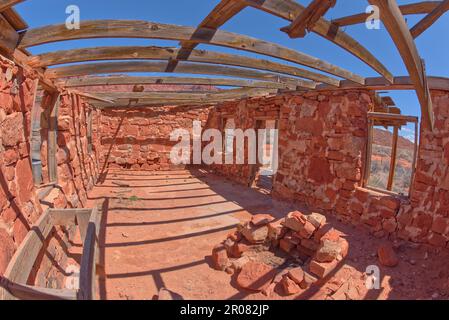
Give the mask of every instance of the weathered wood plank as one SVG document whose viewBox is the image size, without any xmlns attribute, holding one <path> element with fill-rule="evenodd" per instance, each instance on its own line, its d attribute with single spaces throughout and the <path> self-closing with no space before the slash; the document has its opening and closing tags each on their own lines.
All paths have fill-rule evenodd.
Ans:
<svg viewBox="0 0 449 320">
<path fill-rule="evenodd" d="M 43 213 L 34 226 L 32 226 L 17 250 L 10 262 L 3 276 L 13 283 L 26 284 L 31 271 L 42 247 L 46 239 L 50 233 L 53 227 L 51 221 L 51 217 L 48 210 Z M 0 296 L 3 299 L 15 299 L 10 293 L 5 290 L 0 288 Z"/>
<path fill-rule="evenodd" d="M 370 66 L 389 81 L 393 81 L 393 76 L 383 64 L 370 52 L 359 43 L 332 23 L 322 18 L 323 19 L 318 20 L 312 30 L 312 31 L 334 43 L 355 56 Z M 303 6 L 296 2 L 291 0 L 243 0 L 249 5 L 292 22 L 304 9 Z"/>
<path fill-rule="evenodd" d="M 96 263 L 99 252 L 98 239 L 101 217 L 101 215 L 96 207 L 91 210 L 92 211 L 87 228 L 85 239 L 83 243 L 83 252 L 80 269 L 80 286 L 78 299 L 83 300 L 91 300 L 96 299 Z"/>
<path fill-rule="evenodd" d="M 313 0 L 295 19 L 290 25 L 281 29 L 288 34 L 290 38 L 295 38 L 304 37 L 308 31 L 312 29 L 318 20 L 322 18 L 326 13 L 330 9 L 335 6 L 337 0 Z"/>
<path fill-rule="evenodd" d="M 51 79 L 98 74 L 123 73 L 136 72 L 150 72 L 165 73 L 167 63 L 162 62 L 132 61 L 130 62 L 110 62 L 75 65 L 49 69 L 45 72 L 46 77 Z M 270 73 L 266 73 L 253 70 L 212 65 L 199 64 L 187 62 L 180 62 L 175 70 L 176 73 L 216 75 L 236 77 L 276 82 L 283 82 L 293 88 L 299 87 L 306 88 L 315 88 L 315 83 L 309 81 L 292 78 Z"/>
<path fill-rule="evenodd" d="M 160 84 L 193 85 L 220 86 L 258 88 L 287 89 L 289 85 L 275 82 L 232 79 L 203 78 L 172 77 L 159 77 L 127 76 L 105 76 L 103 77 L 94 77 L 74 79 L 69 79 L 58 84 L 69 88 L 74 87 L 105 86 L 111 85 Z"/>
<path fill-rule="evenodd" d="M 38 88 L 39 84 L 39 80 L 37 78 L 34 82 L 33 99 L 33 103 L 31 113 L 31 126 L 30 147 L 31 163 L 32 167 L 33 179 L 35 185 L 40 185 L 42 182 L 42 173 L 41 150 L 41 116 L 42 112 L 41 103 L 37 101 Z"/>
<path fill-rule="evenodd" d="M 24 48 L 52 42 L 81 39 L 98 38 L 140 38 L 191 41 L 208 44 L 227 47 L 261 54 L 300 64 L 344 78 L 359 83 L 363 84 L 364 78 L 344 69 L 312 56 L 269 42 L 238 34 L 217 30 L 213 30 L 204 28 L 200 29 L 195 29 L 191 27 L 172 25 L 143 21 L 117 20 L 98 20 L 96 21 L 82 21 L 80 29 L 75 32 L 67 29 L 65 25 L 52 25 L 40 28 L 32 29 L 25 31 L 22 35 L 19 47 Z"/>
<path fill-rule="evenodd" d="M 0 50 L 10 53 L 12 53 L 16 47 L 18 43 L 19 39 L 19 35 L 17 32 L 1 14 L 0 15 Z"/>
<path fill-rule="evenodd" d="M 431 12 L 440 5 L 441 1 L 422 1 L 424 2 L 413 3 L 399 6 L 400 10 L 403 15 L 423 14 L 427 14 Z M 370 14 L 365 13 L 358 14 L 347 16 L 335 19 L 332 20 L 332 23 L 341 26 L 346 26 L 353 25 L 366 22 L 370 15 Z"/>
<path fill-rule="evenodd" d="M 383 22 L 394 42 L 406 66 L 418 97 L 421 107 L 422 116 L 423 122 L 429 129 L 433 130 L 434 120 L 434 116 L 432 108 L 432 103 L 426 77 L 424 65 L 420 57 L 412 36 L 409 30 L 405 20 L 395 0 L 369 0 L 370 3 L 379 7 L 381 11 L 381 18 Z"/>
<path fill-rule="evenodd" d="M 414 38 L 416 38 L 420 35 L 439 19 L 445 12 L 449 10 L 449 0 L 444 0 L 433 10 L 415 25 L 410 31 L 413 37 Z"/>
<path fill-rule="evenodd" d="M 10 8 L 3 11 L 2 14 L 4 17 L 15 30 L 20 31 L 25 29 L 29 27 L 28 26 L 27 24 L 23 19 L 16 11 L 14 8 Z"/>
<path fill-rule="evenodd" d="M 176 60 L 179 54 L 182 49 L 163 47 L 96 47 L 71 50 L 66 50 L 47 53 L 31 57 L 29 61 L 29 65 L 35 67 L 45 67 L 63 64 L 101 60 L 167 60 L 171 61 Z M 231 54 L 200 50 L 191 50 L 189 56 L 184 60 L 193 62 L 215 64 L 219 64 L 242 67 L 274 72 L 313 80 L 315 81 L 338 86 L 340 81 L 338 79 L 300 68 L 266 60 Z"/>
<path fill-rule="evenodd" d="M 77 296 L 77 292 L 75 290 L 63 289 L 53 289 L 37 287 L 23 284 L 19 284 L 6 280 L 6 286 L 9 293 L 17 299 L 24 300 L 76 300 Z"/>
<path fill-rule="evenodd" d="M 52 97 L 52 103 L 49 108 L 50 113 L 49 118 L 48 140 L 47 145 L 47 163 L 49 179 L 52 182 L 57 180 L 57 164 L 56 160 L 57 142 L 57 136 L 58 116 L 60 101 L 60 93 L 55 93 Z"/>
<path fill-rule="evenodd" d="M 188 100 L 201 99 L 207 99 L 236 98 L 247 97 L 261 95 L 274 94 L 278 93 L 277 89 L 239 89 L 235 90 L 229 90 L 211 93 L 193 92 L 159 92 L 155 91 L 143 92 L 97 92 L 97 95 L 104 96 L 110 99 L 157 99 L 161 100 L 166 99 L 171 99 L 180 100 L 184 99 Z"/>
<path fill-rule="evenodd" d="M 241 11 L 248 6 L 241 1 L 237 0 L 222 0 L 209 14 L 203 21 L 199 24 L 198 29 L 206 28 L 212 30 L 216 30 Z M 169 64 L 167 66 L 167 71 L 169 72 L 175 69 L 178 64 L 179 60 L 186 60 L 187 57 L 189 57 L 193 49 L 199 44 L 192 41 L 180 41 L 181 48 L 174 59 L 170 60 Z"/>
<path fill-rule="evenodd" d="M 386 79 L 379 77 L 367 78 L 365 86 L 357 85 L 350 81 L 341 81 L 339 89 L 357 89 L 363 88 L 373 90 L 414 90 L 414 85 L 409 76 L 401 76 L 399 77 L 395 77 L 393 83 L 389 83 Z M 449 78 L 441 77 L 428 77 L 427 82 L 429 89 L 436 90 L 449 90 Z M 336 88 L 326 85 L 318 85 L 315 90 L 331 90 Z"/>
<path fill-rule="evenodd" d="M 24 1 L 25 0 L 0 0 L 0 12 L 1 12 L 9 8 L 10 8 L 15 5 Z"/>
<path fill-rule="evenodd" d="M 387 184 L 387 190 L 392 191 L 395 174 L 396 170 L 397 156 L 397 150 L 398 144 L 399 130 L 398 126 L 395 126 L 393 131 L 392 144 L 392 148 L 390 162 L 390 169 Z"/>
</svg>

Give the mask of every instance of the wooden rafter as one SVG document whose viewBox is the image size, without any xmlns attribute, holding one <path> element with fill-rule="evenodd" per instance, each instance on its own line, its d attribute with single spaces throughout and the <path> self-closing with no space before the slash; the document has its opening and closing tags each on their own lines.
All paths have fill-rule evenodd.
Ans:
<svg viewBox="0 0 449 320">
<path fill-rule="evenodd" d="M 62 64 L 100 60 L 166 60 L 173 61 L 179 54 L 182 49 L 163 47 L 153 47 L 107 47 L 87 48 L 52 52 L 35 56 L 30 58 L 29 64 L 34 67 L 45 67 Z M 336 86 L 341 82 L 338 79 L 296 67 L 270 61 L 237 55 L 200 50 L 193 50 L 187 60 L 192 62 L 228 65 L 268 71 L 286 74 L 291 76 L 300 77 Z"/>
<path fill-rule="evenodd" d="M 214 92 L 197 92 L 175 91 L 168 92 L 166 91 L 157 92 L 159 91 L 137 92 L 96 92 L 94 96 L 109 100 L 105 102 L 110 102 L 114 100 L 121 99 L 157 99 L 161 100 L 166 99 L 182 100 L 203 99 L 224 99 L 248 97 L 278 93 L 277 89 L 250 89 L 246 88 L 242 89 L 229 90 Z"/>
<path fill-rule="evenodd" d="M 414 38 L 416 38 L 420 35 L 426 30 L 442 16 L 445 12 L 449 10 L 449 0 L 444 0 L 433 10 L 413 27 L 410 31 L 413 37 Z"/>
<path fill-rule="evenodd" d="M 226 86 L 233 87 L 238 87 L 282 89 L 288 89 L 288 85 L 276 82 L 233 79 L 218 78 L 200 78 L 178 77 L 170 76 L 172 77 L 159 77 L 125 76 L 111 76 L 109 77 L 87 77 L 70 79 L 60 82 L 60 85 L 68 88 L 73 87 L 107 86 L 110 85 L 128 85 L 161 84 L 190 85 Z"/>
<path fill-rule="evenodd" d="M 423 62 L 420 57 L 412 36 L 405 20 L 395 0 L 368 0 L 372 5 L 376 5 L 380 8 L 381 14 L 381 18 L 385 26 L 393 40 L 406 66 L 418 97 L 421 106 L 422 118 L 424 123 L 433 131 L 434 117 L 430 92 L 427 83 L 427 79 Z"/>
<path fill-rule="evenodd" d="M 312 31 L 339 46 L 355 56 L 370 66 L 389 81 L 393 81 L 393 75 L 388 70 L 374 55 L 355 40 L 333 24 L 325 19 L 321 18 L 317 22 L 313 28 Z M 303 13 L 304 7 L 296 2 L 291 0 L 242 0 L 249 5 L 292 22 L 302 11 Z"/>
<path fill-rule="evenodd" d="M 248 6 L 242 2 L 238 0 L 222 0 L 198 26 L 198 30 L 200 33 L 202 29 L 206 28 L 212 30 L 216 30 L 237 14 L 242 10 Z M 183 41 L 180 43 L 181 47 L 177 54 L 176 58 L 171 60 L 167 67 L 167 71 L 174 70 L 180 60 L 185 60 L 189 57 L 193 50 L 198 44 L 198 42 L 192 41 Z"/>
<path fill-rule="evenodd" d="M 196 29 L 189 27 L 156 23 L 144 21 L 116 20 L 98 20 L 96 21 L 82 21 L 80 29 L 75 32 L 68 30 L 64 24 L 60 25 L 54 25 L 28 30 L 22 34 L 21 40 L 19 44 L 19 48 L 24 48 L 58 41 L 95 38 L 140 38 L 174 40 L 186 41 L 193 40 L 199 43 L 228 47 L 240 50 L 252 52 L 261 54 L 300 64 L 306 66 L 344 78 L 362 84 L 364 83 L 364 78 L 349 71 L 309 55 L 272 43 L 242 35 L 218 30 L 201 29 L 201 33 Z"/>
<path fill-rule="evenodd" d="M 414 84 L 409 76 L 398 76 L 400 77 L 395 77 L 393 83 L 389 83 L 385 78 L 379 77 L 366 78 L 366 83 L 364 86 L 355 84 L 350 81 L 341 81 L 339 89 L 358 89 L 363 88 L 371 90 L 414 90 Z M 439 77 L 427 77 L 427 84 L 429 89 L 436 90 L 449 90 L 449 78 Z M 333 88 L 327 85 L 320 85 L 315 89 L 320 90 L 331 90 L 335 88 Z"/>
<path fill-rule="evenodd" d="M 0 12 L 4 12 L 3 11 L 10 8 L 15 5 L 24 1 L 25 0 L 0 0 Z"/>
<path fill-rule="evenodd" d="M 318 20 L 326 14 L 328 10 L 334 7 L 336 3 L 336 0 L 313 0 L 295 19 L 290 25 L 280 29 L 288 34 L 290 38 L 295 38 L 304 37 L 308 31 L 312 30 Z"/>
<path fill-rule="evenodd" d="M 17 44 L 19 40 L 19 35 L 17 32 L 4 17 L 0 14 L 0 50 L 8 52 L 8 53 L 12 53 L 16 47 Z"/>
<path fill-rule="evenodd" d="M 46 70 L 45 76 L 51 79 L 100 74 L 138 72 L 153 72 L 162 73 L 166 72 L 167 62 L 162 62 L 133 61 L 129 62 L 111 62 L 84 64 L 60 67 Z M 280 82 L 287 84 L 292 88 L 298 87 L 312 89 L 316 87 L 315 83 L 289 77 L 286 77 L 271 73 L 267 73 L 246 69 L 213 65 L 191 63 L 189 62 L 180 62 L 175 70 L 176 73 L 217 75 L 253 79 L 265 81 Z"/>
<path fill-rule="evenodd" d="M 403 15 L 423 14 L 427 14 L 431 12 L 440 5 L 441 1 L 422 1 L 424 2 L 413 3 L 399 6 L 400 10 Z M 353 25 L 366 22 L 370 15 L 370 14 L 364 13 L 347 16 L 332 20 L 332 23 L 341 26 L 346 26 Z"/>
</svg>

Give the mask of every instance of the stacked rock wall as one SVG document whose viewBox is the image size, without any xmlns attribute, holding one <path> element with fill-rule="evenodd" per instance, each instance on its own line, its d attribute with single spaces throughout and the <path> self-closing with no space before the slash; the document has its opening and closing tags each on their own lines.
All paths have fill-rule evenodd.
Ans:
<svg viewBox="0 0 449 320">
<path fill-rule="evenodd" d="M 101 138 L 101 161 L 103 168 L 111 167 L 141 170 L 167 170 L 173 167 L 170 161 L 170 152 L 177 141 L 170 141 L 170 134 L 177 129 L 192 131 L 193 121 L 201 121 L 204 126 L 208 118 L 209 108 L 205 107 L 167 107 L 135 108 L 128 110 L 102 110 L 100 130 Z"/>
<path fill-rule="evenodd" d="M 89 109 L 88 105 L 77 96 L 62 92 L 60 98 L 58 121 L 56 159 L 57 163 L 57 181 L 53 181 L 49 181 L 47 151 L 48 141 L 48 119 L 45 115 L 46 102 L 42 102 L 41 127 L 41 152 L 43 185 L 38 187 L 34 183 L 30 157 L 31 149 L 31 111 L 33 107 L 37 75 L 0 56 L 0 243 L 0 276 L 4 273 L 10 260 L 32 226 L 47 207 L 64 208 L 80 208 L 85 206 L 87 199 L 87 192 L 92 188 L 99 173 L 97 158 L 99 150 L 98 145 L 98 135 L 95 128 L 99 118 L 97 112 Z M 30 277 L 30 282 L 45 287 L 61 287 L 63 278 L 60 268 L 64 266 L 66 257 L 62 243 L 68 243 L 67 232 L 58 227 L 44 246 L 45 250 Z M 93 124 L 92 152 L 88 152 L 86 114 L 92 112 Z M 47 185 L 51 182 L 55 184 Z"/>
<path fill-rule="evenodd" d="M 273 193 L 275 197 L 308 205 L 311 209 L 335 215 L 341 220 L 356 225 L 362 225 L 377 236 L 399 237 L 405 239 L 444 247 L 448 245 L 449 233 L 449 91 L 431 91 L 436 122 L 434 132 L 421 126 L 419 152 L 417 162 L 416 176 L 412 184 L 410 197 L 380 193 L 362 187 L 362 173 L 364 169 L 367 143 L 367 112 L 374 109 L 374 92 L 366 90 L 342 90 L 301 94 L 285 94 L 268 98 L 254 98 L 232 103 L 224 103 L 211 113 L 209 124 L 215 128 L 223 129 L 223 120 L 233 118 L 237 128 L 246 129 L 255 128 L 257 118 L 279 120 L 279 166 L 273 185 Z M 242 184 L 251 185 L 255 176 L 251 165 L 212 165 L 216 172 Z"/>
</svg>

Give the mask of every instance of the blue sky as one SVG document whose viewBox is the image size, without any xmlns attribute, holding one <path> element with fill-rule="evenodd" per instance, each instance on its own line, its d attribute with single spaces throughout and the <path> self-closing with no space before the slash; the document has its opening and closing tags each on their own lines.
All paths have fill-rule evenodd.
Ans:
<svg viewBox="0 0 449 320">
<path fill-rule="evenodd" d="M 52 24 L 64 23 L 67 16 L 65 10 L 68 5 L 74 4 L 80 7 L 82 20 L 101 19 L 135 19 L 190 26 L 196 26 L 220 1 L 218 0 L 91 0 L 29 0 L 15 7 L 32 28 Z M 353 56 L 332 43 L 312 33 L 301 39 L 291 39 L 278 29 L 287 25 L 287 21 L 255 9 L 247 8 L 222 27 L 223 30 L 244 34 L 280 44 L 323 59 L 366 77 L 378 75 L 375 71 Z M 435 76 L 449 77 L 449 35 L 449 13 L 448 13 L 417 39 L 419 52 L 426 62 L 427 74 Z M 369 30 L 363 25 L 345 27 L 345 31 L 376 55 L 394 75 L 406 75 L 406 69 L 394 45 L 384 27 L 379 30 Z M 95 39 L 91 40 L 69 41 L 29 48 L 35 54 L 50 51 L 90 46 L 127 45 L 146 45 L 175 46 L 178 42 L 170 41 L 139 39 Z M 368 4 L 366 0 L 339 0 L 336 6 L 327 13 L 326 18 L 331 19 L 355 13 L 364 12 Z M 419 105 L 414 91 L 393 91 L 386 94 L 392 96 L 405 115 L 419 115 Z M 254 56 L 258 55 L 226 48 L 203 45 L 198 48 Z M 422 15 L 406 16 L 410 28 L 421 19 Z M 398 0 L 400 5 L 419 1 Z M 307 5 L 311 0 L 302 0 L 298 3 Z M 277 60 L 267 57 L 263 57 L 270 60 Z"/>
</svg>

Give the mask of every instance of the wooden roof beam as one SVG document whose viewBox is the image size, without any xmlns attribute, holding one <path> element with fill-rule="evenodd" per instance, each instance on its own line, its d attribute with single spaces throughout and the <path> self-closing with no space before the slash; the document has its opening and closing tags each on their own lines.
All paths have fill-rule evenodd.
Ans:
<svg viewBox="0 0 449 320">
<path fill-rule="evenodd" d="M 368 0 L 372 5 L 376 5 L 380 8 L 381 14 L 381 18 L 385 26 L 393 40 L 406 66 L 418 97 L 421 106 L 422 118 L 424 123 L 433 131 L 434 117 L 432 108 L 432 104 L 423 62 L 420 57 L 412 36 L 404 18 L 395 0 Z"/>
<path fill-rule="evenodd" d="M 2 51 L 7 53 L 9 54 L 13 53 L 13 52 L 17 46 L 19 39 L 19 35 L 17 32 L 3 16 L 4 15 L 0 14 L 0 52 Z"/>
<path fill-rule="evenodd" d="M 240 0 L 222 0 L 209 14 L 199 25 L 197 29 L 200 33 L 202 28 L 206 28 L 212 30 L 216 30 L 241 11 L 248 6 Z M 167 71 L 174 70 L 180 60 L 185 60 L 189 57 L 193 50 L 198 44 L 198 42 L 192 41 L 184 41 L 180 42 L 181 48 L 175 58 L 171 60 L 167 67 Z"/>
<path fill-rule="evenodd" d="M 77 78 L 57 81 L 63 86 L 68 88 L 73 87 L 107 86 L 110 85 L 134 85 L 157 84 L 162 85 L 166 84 L 185 85 L 199 85 L 216 86 L 239 87 L 275 89 L 287 89 L 289 85 L 280 83 L 265 81 L 242 80 L 238 79 L 212 78 L 200 78 L 178 77 L 160 77 L 126 76 L 105 76 L 101 77 L 86 77 L 75 79 Z"/>
<path fill-rule="evenodd" d="M 290 25 L 281 29 L 281 31 L 286 32 L 290 38 L 300 38 L 304 37 L 308 31 L 312 30 L 318 20 L 326 14 L 328 10 L 334 7 L 336 3 L 336 0 L 313 0 L 295 19 Z"/>
<path fill-rule="evenodd" d="M 162 100 L 165 99 L 173 99 L 177 100 L 188 99 L 216 99 L 243 98 L 272 94 L 276 94 L 279 90 L 275 89 L 250 89 L 246 88 L 244 89 L 227 90 L 215 92 L 197 92 L 175 91 L 168 92 L 166 91 L 128 92 L 95 92 L 95 97 L 112 101 L 119 99 L 158 99 Z"/>
<path fill-rule="evenodd" d="M 317 22 L 313 28 L 312 31 L 339 46 L 355 56 L 370 66 L 389 81 L 393 81 L 393 76 L 389 70 L 369 51 L 359 43 L 332 23 L 321 17 Z M 296 2 L 291 0 L 241 0 L 253 7 L 264 11 L 290 21 L 294 21 L 295 17 L 299 16 L 305 9 L 303 6 Z"/>
<path fill-rule="evenodd" d="M 10 8 L 15 5 L 24 1 L 25 0 L 0 0 L 0 12 L 6 11 L 5 10 Z"/>
<path fill-rule="evenodd" d="M 18 47 L 23 48 L 60 41 L 81 39 L 98 38 L 139 38 L 172 40 L 187 41 L 194 40 L 195 42 L 219 46 L 228 47 L 236 49 L 265 55 L 310 67 L 346 79 L 362 84 L 364 83 L 364 78 L 349 71 L 312 56 L 296 51 L 292 49 L 269 42 L 234 33 L 219 30 L 201 29 L 199 33 L 197 29 L 189 27 L 156 23 L 144 21 L 116 20 L 99 20 L 97 21 L 82 21 L 80 29 L 75 32 L 68 30 L 64 24 L 58 25 L 54 25 L 28 30 L 24 32 Z"/>
<path fill-rule="evenodd" d="M 181 49 L 166 47 L 152 47 L 103 47 L 68 50 L 46 53 L 30 58 L 29 64 L 34 67 L 45 67 L 62 64 L 100 60 L 169 60 L 176 59 Z M 201 50 L 193 50 L 187 60 L 187 61 L 212 64 L 219 64 L 256 69 L 300 77 L 328 84 L 335 86 L 339 86 L 340 80 L 332 77 L 300 68 L 266 60 L 237 55 Z"/>
<path fill-rule="evenodd" d="M 166 72 L 167 62 L 162 62 L 131 61 L 133 62 L 112 62 L 98 63 L 75 65 L 49 69 L 46 71 L 45 76 L 51 79 L 91 75 L 100 74 L 138 72 L 153 72 L 162 73 Z M 213 65 L 199 64 L 187 62 L 181 62 L 176 68 L 174 72 L 178 73 L 195 74 L 202 74 L 227 76 L 231 77 L 244 78 L 283 83 L 294 89 L 298 87 L 302 88 L 313 89 L 316 87 L 316 83 L 299 79 L 281 76 L 276 74 L 256 71 L 247 69 L 228 67 Z"/>
<path fill-rule="evenodd" d="M 425 1 L 419 2 L 399 6 L 400 10 L 403 15 L 423 14 L 427 14 L 431 12 L 440 5 L 442 1 Z M 370 15 L 366 13 L 361 13 L 359 14 L 351 15 L 332 20 L 332 23 L 339 26 L 346 26 L 358 24 L 366 22 Z"/>
<path fill-rule="evenodd" d="M 413 27 L 410 31 L 413 37 L 414 38 L 416 38 L 420 35 L 439 19 L 443 14 L 449 10 L 449 0 L 445 0 L 440 2 L 440 4 Z"/>
</svg>

